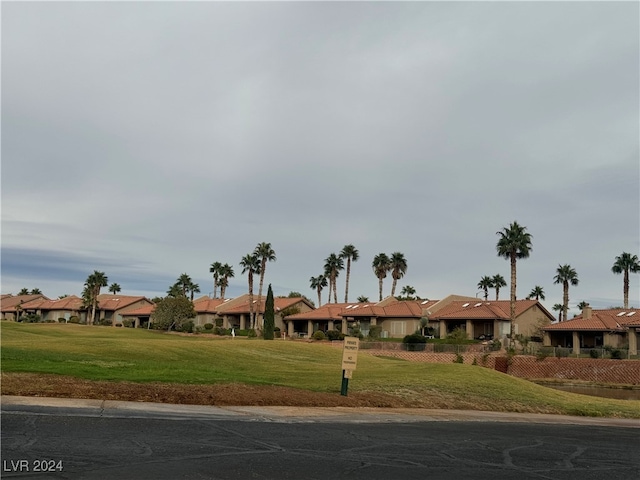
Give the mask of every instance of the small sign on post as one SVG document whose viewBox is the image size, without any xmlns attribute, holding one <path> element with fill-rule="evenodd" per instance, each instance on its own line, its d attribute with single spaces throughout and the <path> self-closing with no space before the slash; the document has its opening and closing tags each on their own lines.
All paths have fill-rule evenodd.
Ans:
<svg viewBox="0 0 640 480">
<path fill-rule="evenodd" d="M 345 337 L 343 346 L 342 369 L 342 378 L 341 395 L 346 396 L 348 389 L 348 381 L 352 376 L 353 371 L 356 369 L 357 363 L 357 357 L 359 346 L 359 339 L 355 337 Z"/>
</svg>

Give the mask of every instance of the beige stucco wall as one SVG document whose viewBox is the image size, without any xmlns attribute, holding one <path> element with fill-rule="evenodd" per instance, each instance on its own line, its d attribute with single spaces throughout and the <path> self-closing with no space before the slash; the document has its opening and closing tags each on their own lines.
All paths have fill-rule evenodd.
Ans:
<svg viewBox="0 0 640 480">
<path fill-rule="evenodd" d="M 534 305 L 519 316 L 515 322 L 516 330 L 516 334 L 521 334 L 527 336 L 533 336 L 537 331 L 539 326 L 544 325 L 548 325 L 552 322 L 537 305 Z"/>
<path fill-rule="evenodd" d="M 407 335 L 415 333 L 420 327 L 420 323 L 418 319 L 404 318 L 396 318 L 390 317 L 382 320 L 378 319 L 376 323 L 382 327 L 382 331 L 388 332 L 388 338 L 402 338 Z"/>
</svg>

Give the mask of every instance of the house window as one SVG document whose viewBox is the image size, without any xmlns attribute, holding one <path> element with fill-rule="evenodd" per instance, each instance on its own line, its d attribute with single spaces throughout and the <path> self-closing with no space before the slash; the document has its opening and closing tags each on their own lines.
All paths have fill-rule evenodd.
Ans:
<svg viewBox="0 0 640 480">
<path fill-rule="evenodd" d="M 405 335 L 405 328 L 406 330 L 405 322 L 401 321 L 392 321 L 390 330 L 392 335 Z"/>
</svg>

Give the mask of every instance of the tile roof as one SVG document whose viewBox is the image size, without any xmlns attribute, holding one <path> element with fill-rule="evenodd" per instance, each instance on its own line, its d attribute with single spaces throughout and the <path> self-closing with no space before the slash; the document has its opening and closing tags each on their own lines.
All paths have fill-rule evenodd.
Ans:
<svg viewBox="0 0 640 480">
<path fill-rule="evenodd" d="M 592 310 L 591 318 L 584 318 L 582 314 L 569 320 L 552 324 L 543 328 L 542 330 L 557 331 L 623 331 L 625 327 L 634 326 L 632 327 L 640 326 L 640 309 L 608 309 L 604 310 Z"/>
<path fill-rule="evenodd" d="M 120 315 L 125 316 L 149 316 L 155 311 L 156 305 L 154 304 L 146 304 L 138 308 L 124 312 Z"/>
<path fill-rule="evenodd" d="M 302 302 L 312 308 L 312 305 L 303 297 L 276 297 L 274 300 L 274 306 L 276 313 L 281 310 Z M 230 308 L 221 308 L 217 309 L 217 313 L 222 314 L 249 314 L 249 300 L 247 296 L 244 302 L 230 306 Z M 260 307 L 258 310 L 258 299 L 257 295 L 254 295 L 254 313 L 263 313 L 264 311 L 266 300 L 266 296 L 263 295 Z"/>
<path fill-rule="evenodd" d="M 328 320 L 341 321 L 343 317 L 340 315 L 346 306 L 353 305 L 353 303 L 328 303 L 318 308 L 307 312 L 305 312 L 292 315 L 286 317 L 287 320 Z"/>
<path fill-rule="evenodd" d="M 83 303 L 82 299 L 74 295 L 71 295 L 60 299 L 51 300 L 42 298 L 31 301 L 22 305 L 23 309 L 36 310 L 64 310 L 77 311 L 82 309 Z"/>
<path fill-rule="evenodd" d="M 196 313 L 216 313 L 219 306 L 225 302 L 225 300 L 217 298 L 216 299 L 212 299 L 208 297 L 203 297 L 196 300 L 193 303 Z"/>
<path fill-rule="evenodd" d="M 430 306 L 436 303 L 436 301 L 397 301 L 394 303 L 389 303 L 383 306 L 362 304 L 356 304 L 350 307 L 348 306 L 343 309 L 342 316 L 353 317 L 398 317 L 419 318 L 423 316 L 423 311 Z"/>
<path fill-rule="evenodd" d="M 143 296 L 129 296 L 109 294 L 102 294 L 98 296 L 98 308 L 101 310 L 112 310 L 114 311 L 132 304 L 137 302 L 141 300 L 145 300 L 150 303 L 152 302 Z"/>
<path fill-rule="evenodd" d="M 43 295 L 39 294 L 33 295 L 4 295 L 1 299 L 1 304 L 0 308 L 2 312 L 15 312 L 15 307 L 39 298 L 49 299 Z"/>
<path fill-rule="evenodd" d="M 486 301 L 477 299 L 477 301 L 454 301 L 440 309 L 429 318 L 432 320 L 465 319 L 493 319 L 510 320 L 510 300 Z M 553 318 L 539 302 L 535 300 L 516 300 L 516 318 L 524 312 L 536 304 L 552 318 Z"/>
</svg>

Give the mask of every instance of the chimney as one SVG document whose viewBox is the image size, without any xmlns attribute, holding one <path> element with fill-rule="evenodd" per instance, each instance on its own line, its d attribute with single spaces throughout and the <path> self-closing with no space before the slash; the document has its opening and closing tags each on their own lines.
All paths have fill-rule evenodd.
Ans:
<svg viewBox="0 0 640 480">
<path fill-rule="evenodd" d="M 591 308 L 588 303 L 583 309 L 582 312 L 583 319 L 590 319 L 592 316 L 592 308 Z"/>
</svg>

